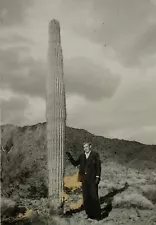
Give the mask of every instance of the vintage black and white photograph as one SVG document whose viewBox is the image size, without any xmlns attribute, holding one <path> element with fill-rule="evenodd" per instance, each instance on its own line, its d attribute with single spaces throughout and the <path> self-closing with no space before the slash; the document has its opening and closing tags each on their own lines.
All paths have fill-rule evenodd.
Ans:
<svg viewBox="0 0 156 225">
<path fill-rule="evenodd" d="M 0 132 L 1 184 L 0 188 L 1 218 L 2 225 L 131 225 L 156 225 L 156 219 L 156 0 L 0 0 Z"/>
</svg>

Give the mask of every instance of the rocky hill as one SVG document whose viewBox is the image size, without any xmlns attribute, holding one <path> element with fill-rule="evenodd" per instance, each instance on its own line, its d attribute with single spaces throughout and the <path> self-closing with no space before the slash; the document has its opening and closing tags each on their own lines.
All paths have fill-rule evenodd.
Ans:
<svg viewBox="0 0 156 225">
<path fill-rule="evenodd" d="M 82 150 L 83 152 L 82 145 L 83 141 L 86 140 L 91 141 L 94 149 L 98 151 L 101 157 L 102 162 L 112 161 L 116 162 L 125 166 L 141 169 L 145 168 L 152 169 L 156 167 L 156 145 L 146 145 L 135 141 L 131 141 L 115 139 L 111 139 L 100 136 L 94 135 L 83 129 L 78 129 L 67 127 L 66 130 L 66 150 L 72 151 L 75 158 Z M 6 125 L 2 126 L 2 145 L 9 151 L 10 147 L 9 146 L 13 145 L 15 149 L 22 151 L 27 152 L 27 154 L 31 154 L 37 158 L 40 154 L 40 158 L 44 159 L 46 151 L 46 123 L 40 123 L 35 125 L 29 126 L 19 127 L 11 125 Z"/>
<path fill-rule="evenodd" d="M 12 125 L 6 125 L 2 126 L 2 145 L 5 150 L 5 153 L 2 149 L 2 173 L 1 177 L 2 183 L 2 193 L 6 196 L 16 196 L 16 192 L 19 192 L 18 196 L 25 197 L 33 197 L 35 198 L 47 195 L 47 183 L 48 179 L 46 169 L 47 169 L 46 138 L 46 123 L 40 123 L 35 125 L 20 127 Z M 92 142 L 94 149 L 99 152 L 102 163 L 102 167 L 105 178 L 111 179 L 116 179 L 115 174 L 119 176 L 123 170 L 136 170 L 140 171 L 143 170 L 146 174 L 150 175 L 152 171 L 156 168 L 156 145 L 145 145 L 137 142 L 106 138 L 92 134 L 85 130 L 68 127 L 66 129 L 66 150 L 70 150 L 75 158 L 83 151 L 82 146 L 83 141 L 87 140 Z M 69 164 L 68 160 L 66 160 L 66 176 L 75 173 L 74 167 Z"/>
</svg>

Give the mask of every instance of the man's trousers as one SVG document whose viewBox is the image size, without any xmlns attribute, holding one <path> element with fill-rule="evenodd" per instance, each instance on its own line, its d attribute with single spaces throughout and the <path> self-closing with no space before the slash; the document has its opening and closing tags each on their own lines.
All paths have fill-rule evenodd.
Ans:
<svg viewBox="0 0 156 225">
<path fill-rule="evenodd" d="M 98 221 L 101 217 L 101 212 L 99 199 L 98 194 L 98 185 L 94 182 L 96 181 L 89 181 L 89 179 L 85 179 L 82 183 L 83 200 L 83 203 L 85 211 L 89 218 L 94 219 L 98 219 Z"/>
</svg>

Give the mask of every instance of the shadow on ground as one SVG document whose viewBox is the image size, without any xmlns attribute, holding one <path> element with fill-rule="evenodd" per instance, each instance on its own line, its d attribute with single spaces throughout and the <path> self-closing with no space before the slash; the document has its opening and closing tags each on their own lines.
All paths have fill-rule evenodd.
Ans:
<svg viewBox="0 0 156 225">
<path fill-rule="evenodd" d="M 101 205 L 105 203 L 106 205 L 105 207 L 101 208 L 101 219 L 103 219 L 109 216 L 109 214 L 112 210 L 113 209 L 112 204 L 112 202 L 114 198 L 114 196 L 124 191 L 129 187 L 128 183 L 125 183 L 124 187 L 123 187 L 119 189 L 115 189 L 115 188 L 110 192 L 104 196 L 100 197 L 100 203 Z M 70 217 L 75 213 L 77 213 L 83 211 L 84 209 L 83 205 L 77 209 L 67 211 L 64 215 L 66 217 Z"/>
</svg>

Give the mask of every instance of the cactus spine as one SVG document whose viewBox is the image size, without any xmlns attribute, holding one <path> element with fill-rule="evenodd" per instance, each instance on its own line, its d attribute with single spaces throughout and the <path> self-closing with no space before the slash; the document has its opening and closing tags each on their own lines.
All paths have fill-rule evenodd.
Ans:
<svg viewBox="0 0 156 225">
<path fill-rule="evenodd" d="M 63 59 L 61 43 L 60 30 L 60 23 L 56 20 L 52 20 L 49 24 L 49 32 L 48 55 L 48 64 L 47 87 L 47 103 L 46 107 L 47 127 L 47 139 L 48 161 L 48 169 L 49 183 L 48 187 L 50 203 L 56 208 L 60 207 L 63 203 L 63 196 L 64 182 L 63 184 L 65 165 L 64 155 L 65 149 L 65 138 L 66 116 L 66 107 L 65 90 L 63 68 Z"/>
</svg>

